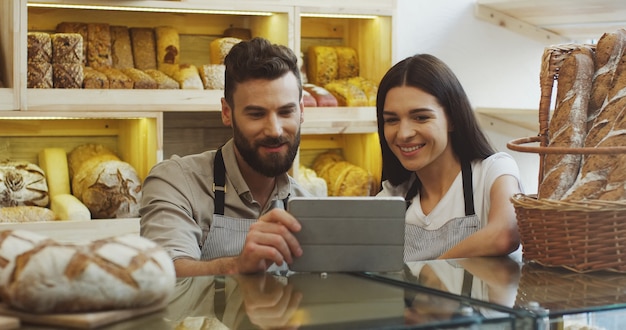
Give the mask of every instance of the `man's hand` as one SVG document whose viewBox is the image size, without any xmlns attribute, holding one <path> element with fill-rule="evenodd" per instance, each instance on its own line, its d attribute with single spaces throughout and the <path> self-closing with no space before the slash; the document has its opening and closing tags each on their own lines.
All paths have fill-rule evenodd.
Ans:
<svg viewBox="0 0 626 330">
<path fill-rule="evenodd" d="M 251 225 L 245 241 L 244 246 L 240 255 L 237 259 L 238 273 L 252 273 L 265 271 L 273 262 L 280 266 L 283 262 L 292 263 L 294 257 L 298 257 L 302 255 L 302 250 L 297 240 L 293 234 L 301 229 L 301 226 L 297 220 L 285 210 L 277 208 L 261 216 L 258 221 Z"/>
</svg>

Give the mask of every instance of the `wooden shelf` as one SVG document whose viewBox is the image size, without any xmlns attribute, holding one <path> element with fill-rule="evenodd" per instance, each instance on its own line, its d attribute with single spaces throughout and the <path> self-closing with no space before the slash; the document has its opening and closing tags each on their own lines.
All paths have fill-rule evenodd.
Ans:
<svg viewBox="0 0 626 330">
<path fill-rule="evenodd" d="M 529 0 L 476 0 L 476 12 L 478 16 L 493 23 L 527 35 L 533 35 L 545 41 L 562 42 L 584 42 L 597 41 L 604 32 L 611 32 L 626 26 L 626 1 L 620 0 L 547 0 L 543 1 Z"/>
</svg>

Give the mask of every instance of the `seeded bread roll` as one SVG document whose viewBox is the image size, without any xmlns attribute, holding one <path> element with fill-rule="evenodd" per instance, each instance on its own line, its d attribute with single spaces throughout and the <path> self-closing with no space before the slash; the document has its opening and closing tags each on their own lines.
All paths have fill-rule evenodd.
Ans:
<svg viewBox="0 0 626 330">
<path fill-rule="evenodd" d="M 112 67 L 111 46 L 111 40 L 110 25 L 106 23 L 87 23 L 88 32 L 87 55 L 87 65 L 95 68 L 108 67 Z"/>
<path fill-rule="evenodd" d="M 148 69 L 143 71 L 150 76 L 156 81 L 158 89 L 179 89 L 180 87 L 178 82 L 166 74 L 158 70 L 154 69 Z"/>
<path fill-rule="evenodd" d="M 52 44 L 51 37 L 49 33 L 41 32 L 27 32 L 27 59 L 28 63 L 35 62 L 42 62 L 51 63 L 52 59 Z"/>
<path fill-rule="evenodd" d="M 87 65 L 87 55 L 88 33 L 88 28 L 86 23 L 74 22 L 60 22 L 56 27 L 56 33 L 77 33 L 81 35 L 83 40 L 82 47 L 82 64 Z"/>
<path fill-rule="evenodd" d="M 51 63 L 45 62 L 33 62 L 29 61 L 27 64 L 27 88 L 53 88 L 53 68 Z"/>
<path fill-rule="evenodd" d="M 121 69 L 121 71 L 133 81 L 135 89 L 156 89 L 157 85 L 156 81 L 148 74 L 138 69 L 134 68 Z"/>
<path fill-rule="evenodd" d="M 71 313 L 129 309 L 155 305 L 167 302 L 174 290 L 176 279 L 173 262 L 164 250 L 150 240 L 134 235 L 127 235 L 77 243 L 62 243 L 31 232 L 20 230 L 0 232 L 0 257 L 7 262 L 0 265 L 0 281 L 2 300 L 13 308 L 33 313 Z"/>
<path fill-rule="evenodd" d="M 82 87 L 83 82 L 84 78 L 83 65 L 79 63 L 53 63 L 53 88 L 78 89 Z"/>
<path fill-rule="evenodd" d="M 52 49 L 52 63 L 65 63 L 82 64 L 83 61 L 82 46 L 84 42 L 81 35 L 76 33 L 56 33 L 51 35 Z"/>
<path fill-rule="evenodd" d="M 556 100 L 556 108 L 549 124 L 549 147 L 579 148 L 584 146 L 584 141 L 586 134 L 586 127 L 587 111 L 594 70 L 594 57 L 593 50 L 588 47 L 582 47 L 573 51 L 571 55 L 563 62 L 559 72 Z M 544 178 L 539 186 L 538 193 L 539 198 L 558 200 L 562 198 L 574 183 L 579 172 L 582 156 L 578 154 L 546 154 L 544 160 Z"/>
<path fill-rule="evenodd" d="M 84 73 L 83 86 L 84 89 L 109 89 L 109 81 L 106 75 L 99 71 L 90 67 L 84 67 L 83 69 Z"/>
<path fill-rule="evenodd" d="M 129 28 L 130 33 L 135 68 L 142 70 L 151 69 L 157 69 L 156 52 L 156 46 L 154 30 L 151 28 Z"/>
<path fill-rule="evenodd" d="M 112 66 L 117 69 L 133 68 L 134 64 L 129 29 L 125 26 L 110 26 L 111 42 L 111 54 Z"/>
</svg>

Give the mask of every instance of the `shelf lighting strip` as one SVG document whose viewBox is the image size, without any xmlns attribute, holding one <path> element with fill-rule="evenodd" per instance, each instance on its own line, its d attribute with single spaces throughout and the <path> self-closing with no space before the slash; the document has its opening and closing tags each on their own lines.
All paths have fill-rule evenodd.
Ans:
<svg viewBox="0 0 626 330">
<path fill-rule="evenodd" d="M 252 11 L 220 10 L 212 10 L 196 9 L 152 7 L 122 6 L 96 5 L 57 4 L 47 3 L 32 3 L 28 2 L 27 7 L 51 8 L 74 9 L 103 10 L 129 11 L 138 12 L 148 12 L 171 13 L 207 14 L 236 15 L 263 16 L 273 16 L 272 12 Z"/>
<path fill-rule="evenodd" d="M 300 16 L 303 17 L 308 17 L 329 18 L 346 18 L 367 19 L 375 19 L 379 17 L 374 15 L 350 14 L 336 14 L 314 13 L 301 13 Z"/>
</svg>

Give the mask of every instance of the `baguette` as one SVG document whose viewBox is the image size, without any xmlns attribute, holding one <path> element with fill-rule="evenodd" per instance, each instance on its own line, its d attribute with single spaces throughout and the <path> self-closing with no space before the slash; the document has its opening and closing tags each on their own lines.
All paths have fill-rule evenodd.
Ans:
<svg viewBox="0 0 626 330">
<path fill-rule="evenodd" d="M 13 308 L 33 313 L 72 313 L 135 308 L 165 303 L 173 293 L 176 279 L 173 262 L 164 250 L 150 240 L 134 235 L 127 235 L 79 243 L 61 243 L 37 234 L 22 230 L 0 232 L 0 257 L 9 262 L 1 265 L 0 282 L 2 298 Z"/>
<path fill-rule="evenodd" d="M 573 51 L 571 55 L 562 64 L 559 75 L 556 100 L 556 108 L 549 124 L 549 147 L 565 147 L 578 148 L 583 147 L 586 131 L 587 110 L 594 71 L 594 65 L 593 50 L 588 47 L 582 47 Z M 547 199 L 560 200 L 574 183 L 579 173 L 582 156 L 578 154 L 546 154 L 544 162 L 544 178 L 539 187 L 538 197 Z"/>
</svg>

